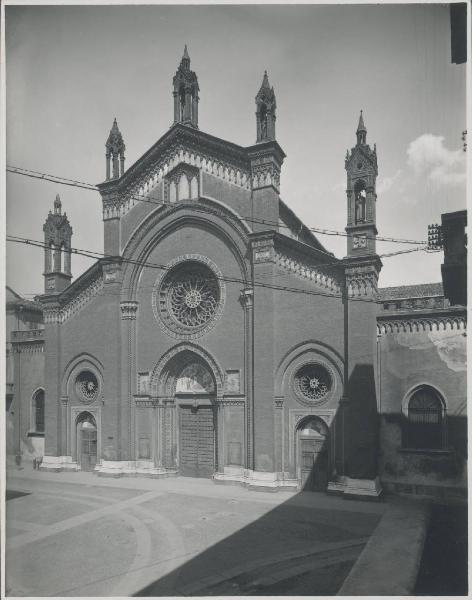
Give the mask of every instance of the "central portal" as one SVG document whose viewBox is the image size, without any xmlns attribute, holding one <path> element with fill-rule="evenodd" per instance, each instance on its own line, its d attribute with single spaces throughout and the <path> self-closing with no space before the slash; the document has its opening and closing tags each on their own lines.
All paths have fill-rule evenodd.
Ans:
<svg viewBox="0 0 472 600">
<path fill-rule="evenodd" d="M 213 406 L 204 405 L 196 406 L 190 406 L 180 405 L 180 471 L 183 476 L 212 478 L 215 468 L 215 432 L 216 428 L 215 417 L 215 412 Z"/>
<path fill-rule="evenodd" d="M 217 466 L 216 436 L 217 424 L 217 414 L 215 400 L 215 385 L 213 376 L 208 367 L 201 359 L 195 360 L 196 356 L 189 356 L 187 360 L 176 379 L 175 386 L 176 403 L 178 407 L 179 469 L 181 476 L 212 478 Z"/>
</svg>

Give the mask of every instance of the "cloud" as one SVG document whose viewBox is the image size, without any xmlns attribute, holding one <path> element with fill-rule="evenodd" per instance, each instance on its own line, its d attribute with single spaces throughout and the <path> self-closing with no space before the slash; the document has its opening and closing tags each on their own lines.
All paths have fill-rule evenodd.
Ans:
<svg viewBox="0 0 472 600">
<path fill-rule="evenodd" d="M 377 187 L 377 194 L 383 194 L 387 192 L 391 189 L 394 184 L 402 174 L 402 170 L 398 170 L 392 177 L 379 177 L 379 181 Z"/>
<path fill-rule="evenodd" d="M 409 165 L 417 175 L 421 175 L 425 176 L 435 183 L 443 185 L 457 185 L 465 182 L 466 176 L 466 162 L 465 153 L 461 150 L 450 150 L 444 146 L 444 137 L 431 134 L 423 134 L 410 143 L 407 152 Z"/>
</svg>

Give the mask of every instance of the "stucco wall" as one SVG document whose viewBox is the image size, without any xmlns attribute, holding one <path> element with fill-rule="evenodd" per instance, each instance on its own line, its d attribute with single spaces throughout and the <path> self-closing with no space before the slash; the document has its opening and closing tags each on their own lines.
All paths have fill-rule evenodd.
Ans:
<svg viewBox="0 0 472 600">
<path fill-rule="evenodd" d="M 403 484 L 405 491 L 411 491 L 411 485 L 466 486 L 466 458 L 467 440 L 466 417 L 466 339 L 464 330 L 448 329 L 439 331 L 383 333 L 379 338 L 378 352 L 380 368 L 378 374 L 381 452 L 379 458 L 379 468 L 382 480 L 387 487 L 392 483 Z M 437 392 L 444 403 L 446 413 L 444 451 L 410 451 L 402 446 L 402 429 L 406 421 L 408 399 L 417 386 L 429 385 Z"/>
</svg>

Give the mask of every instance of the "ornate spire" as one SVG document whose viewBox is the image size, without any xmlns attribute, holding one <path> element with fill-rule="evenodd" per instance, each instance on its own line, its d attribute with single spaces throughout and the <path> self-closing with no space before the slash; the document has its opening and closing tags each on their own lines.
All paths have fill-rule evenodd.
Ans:
<svg viewBox="0 0 472 600">
<path fill-rule="evenodd" d="M 267 71 L 264 71 L 264 74 L 261 86 L 255 98 L 257 110 L 256 109 L 257 129 L 257 142 L 269 140 L 275 140 L 275 125 L 276 115 L 275 117 L 276 101 L 274 88 L 270 86 Z"/>
<path fill-rule="evenodd" d="M 358 126 L 356 133 L 357 139 L 357 143 L 358 145 L 362 145 L 366 144 L 366 138 L 367 130 L 364 123 L 363 116 L 363 110 L 361 110 L 360 113 L 359 121 Z"/>
<path fill-rule="evenodd" d="M 179 66 L 173 80 L 174 114 L 174 123 L 182 123 L 198 128 L 198 106 L 199 98 L 198 94 L 199 90 L 198 80 L 196 74 L 190 70 L 190 58 L 188 52 L 187 45 L 185 45 L 183 55 Z"/>
<path fill-rule="evenodd" d="M 106 143 L 106 176 L 107 180 L 110 179 L 110 161 L 112 161 L 113 167 L 113 178 L 117 178 L 124 174 L 124 163 L 125 157 L 124 153 L 126 149 L 123 138 L 118 126 L 116 116 L 115 118 Z"/>
<path fill-rule="evenodd" d="M 61 213 L 62 205 L 59 194 L 57 194 L 54 203 L 54 214 L 60 215 Z"/>
</svg>

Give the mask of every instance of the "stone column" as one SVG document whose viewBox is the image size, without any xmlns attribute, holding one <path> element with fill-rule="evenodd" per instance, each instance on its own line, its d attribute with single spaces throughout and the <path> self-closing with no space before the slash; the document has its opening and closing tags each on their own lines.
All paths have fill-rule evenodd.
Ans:
<svg viewBox="0 0 472 600">
<path fill-rule="evenodd" d="M 119 449 L 119 460 L 124 460 L 131 461 L 135 460 L 135 409 L 133 396 L 135 392 L 136 366 L 136 316 L 139 304 L 135 301 L 124 301 L 120 303 L 122 323 L 122 394 L 123 398 L 120 406 L 118 412 L 121 419 L 121 445 Z"/>
<path fill-rule="evenodd" d="M 275 468 L 276 472 L 283 474 L 284 470 L 284 463 L 285 459 L 284 454 L 284 439 L 285 435 L 284 428 L 284 399 L 280 397 L 274 399 L 274 409 L 275 431 Z"/>
<path fill-rule="evenodd" d="M 68 400 L 69 400 L 67 396 L 61 396 L 61 410 L 62 424 L 61 447 L 62 445 L 61 453 L 63 456 L 67 456 L 71 454 L 69 450 L 70 445 L 68 431 Z"/>
<path fill-rule="evenodd" d="M 174 426 L 175 416 L 175 402 L 173 398 L 167 398 L 163 400 L 163 453 L 162 457 L 163 465 L 166 469 L 175 469 L 176 467 L 175 463 L 174 444 L 175 437 L 174 432 L 175 424 Z"/>
<path fill-rule="evenodd" d="M 253 302 L 254 290 L 251 288 L 247 288 L 241 291 L 240 300 L 244 309 L 244 334 L 245 356 L 245 375 L 244 380 L 246 400 L 246 468 L 254 470 L 254 356 L 253 352 L 254 348 L 253 331 Z"/>
<path fill-rule="evenodd" d="M 215 451 L 215 472 L 224 472 L 225 457 L 224 436 L 224 404 L 222 399 L 217 399 L 215 408 L 216 410 L 216 428 Z"/>
<path fill-rule="evenodd" d="M 152 399 L 151 436 L 151 453 L 150 457 L 152 461 L 154 466 L 158 466 L 158 460 L 157 458 L 158 454 L 158 450 L 157 446 L 158 442 L 158 436 L 157 432 L 158 428 L 158 424 L 157 420 L 158 416 L 158 399 Z"/>
</svg>

